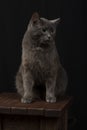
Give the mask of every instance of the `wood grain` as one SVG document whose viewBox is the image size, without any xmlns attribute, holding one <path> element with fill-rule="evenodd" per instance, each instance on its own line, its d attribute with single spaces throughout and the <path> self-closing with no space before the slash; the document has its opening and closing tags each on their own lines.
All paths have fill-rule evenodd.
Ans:
<svg viewBox="0 0 87 130">
<path fill-rule="evenodd" d="M 47 103 L 44 101 L 37 101 L 30 104 L 24 104 L 20 102 L 20 96 L 16 93 L 0 93 L 0 130 L 67 130 L 67 123 L 68 125 L 67 118 L 68 117 L 67 115 L 69 106 L 71 105 L 72 99 L 71 97 L 67 97 L 58 101 L 59 102 L 53 103 Z"/>
<path fill-rule="evenodd" d="M 0 96 L 0 113 L 16 114 L 29 115 L 37 115 L 51 117 L 56 117 L 61 116 L 61 112 L 62 112 L 67 108 L 68 108 L 71 102 L 72 98 L 68 97 L 64 98 L 66 99 L 60 100 L 56 103 L 47 103 L 44 101 L 40 101 L 34 102 L 30 104 L 24 104 L 20 102 L 20 96 L 18 94 L 14 93 L 1 93 Z"/>
</svg>

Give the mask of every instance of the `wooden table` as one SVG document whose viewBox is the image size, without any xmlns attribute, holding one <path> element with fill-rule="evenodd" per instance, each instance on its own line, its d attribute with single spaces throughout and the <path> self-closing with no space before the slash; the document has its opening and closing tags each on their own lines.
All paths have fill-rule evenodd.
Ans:
<svg viewBox="0 0 87 130">
<path fill-rule="evenodd" d="M 64 98 L 66 99 L 60 100 L 56 103 L 47 103 L 44 101 L 32 102 L 34 103 L 28 104 L 24 104 L 20 102 L 20 98 L 18 94 L 14 93 L 1 93 L 0 96 L 0 130 L 67 130 L 67 124 L 68 126 L 67 120 L 68 114 L 67 116 L 68 109 L 71 103 L 71 100 L 73 100 L 69 97 Z"/>
</svg>

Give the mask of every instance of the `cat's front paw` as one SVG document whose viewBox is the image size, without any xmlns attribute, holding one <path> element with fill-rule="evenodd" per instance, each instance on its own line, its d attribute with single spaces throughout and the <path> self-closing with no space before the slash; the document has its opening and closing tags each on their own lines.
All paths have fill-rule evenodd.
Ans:
<svg viewBox="0 0 87 130">
<path fill-rule="evenodd" d="M 56 97 L 46 97 L 46 102 L 51 103 L 55 103 L 56 101 Z"/>
<path fill-rule="evenodd" d="M 27 104 L 32 102 L 33 101 L 32 98 L 21 98 L 21 103 L 27 103 Z"/>
</svg>

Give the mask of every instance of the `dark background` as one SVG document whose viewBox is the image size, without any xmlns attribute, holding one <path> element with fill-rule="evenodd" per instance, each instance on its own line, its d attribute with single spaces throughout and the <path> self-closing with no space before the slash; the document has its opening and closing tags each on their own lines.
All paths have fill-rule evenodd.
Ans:
<svg viewBox="0 0 87 130">
<path fill-rule="evenodd" d="M 15 86 L 15 76 L 21 61 L 21 42 L 29 21 L 33 12 L 39 12 L 41 16 L 45 17 L 49 19 L 54 19 L 58 17 L 61 17 L 61 23 L 57 29 L 56 44 L 60 57 L 60 59 L 63 65 L 67 71 L 69 79 L 68 89 L 67 91 L 68 95 L 72 95 L 74 98 L 72 107 L 71 107 L 69 116 L 72 120 L 69 120 L 69 124 L 70 130 L 78 130 L 82 129 L 86 130 L 86 123 L 87 109 L 86 105 L 87 101 L 86 80 L 86 66 L 87 62 L 86 57 L 86 42 L 85 38 L 86 24 L 86 16 L 85 18 L 86 4 L 81 0 L 13 0 L 1 0 L 0 3 L 0 92 L 7 92 L 11 91 L 12 92 L 16 91 Z"/>
</svg>

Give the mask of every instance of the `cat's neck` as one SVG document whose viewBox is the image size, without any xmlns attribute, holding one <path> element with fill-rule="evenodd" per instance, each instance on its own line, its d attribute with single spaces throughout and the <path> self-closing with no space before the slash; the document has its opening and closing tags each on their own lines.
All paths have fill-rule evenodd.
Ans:
<svg viewBox="0 0 87 130">
<path fill-rule="evenodd" d="M 55 42 L 54 41 L 47 43 L 41 43 L 37 40 L 30 38 L 31 49 L 32 48 L 36 49 L 39 50 L 37 49 L 43 50 L 47 50 L 51 49 L 55 47 Z"/>
</svg>

